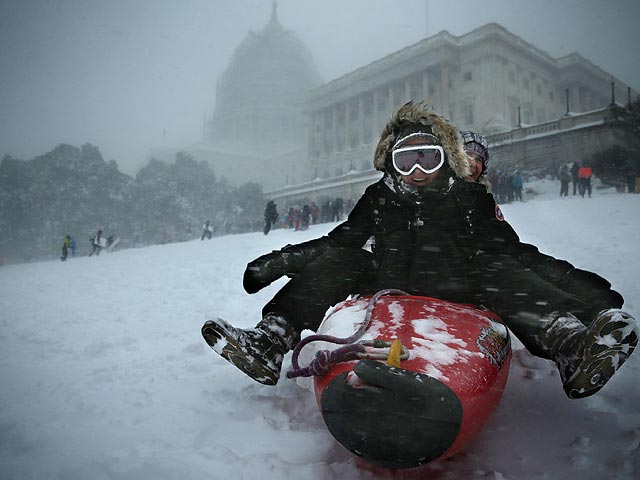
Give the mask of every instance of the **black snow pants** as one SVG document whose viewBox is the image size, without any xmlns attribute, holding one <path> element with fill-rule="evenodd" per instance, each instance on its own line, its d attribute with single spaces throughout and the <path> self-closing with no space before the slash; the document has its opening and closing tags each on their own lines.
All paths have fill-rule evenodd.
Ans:
<svg viewBox="0 0 640 480">
<path fill-rule="evenodd" d="M 587 327 L 601 310 L 622 307 L 623 297 L 612 289 L 607 281 L 594 273 L 574 268 L 567 262 L 540 254 L 544 267 L 537 271 L 525 267 L 510 255 L 480 254 L 469 261 L 461 262 L 465 271 L 457 272 L 455 282 L 434 281 L 427 285 L 413 285 L 408 291 L 412 294 L 433 297 L 454 302 L 481 305 L 498 314 L 504 323 L 533 355 L 551 359 L 553 342 L 546 333 L 555 312 L 568 312 L 574 314 Z M 304 329 L 317 330 L 328 308 L 344 300 L 351 294 L 372 294 L 384 288 L 398 288 L 398 285 L 387 285 L 375 266 L 373 254 L 362 249 L 344 248 L 332 248 L 319 256 L 288 282 L 263 309 L 263 314 L 276 313 L 285 317 L 299 334 Z"/>
<path fill-rule="evenodd" d="M 343 247 L 345 248 L 331 248 L 311 262 L 285 285 L 263 309 L 263 316 L 269 313 L 276 313 L 285 317 L 293 326 L 298 334 L 304 329 L 317 330 L 328 308 L 344 300 L 351 294 L 364 294 L 375 293 L 377 280 L 373 254 L 363 249 Z"/>
</svg>

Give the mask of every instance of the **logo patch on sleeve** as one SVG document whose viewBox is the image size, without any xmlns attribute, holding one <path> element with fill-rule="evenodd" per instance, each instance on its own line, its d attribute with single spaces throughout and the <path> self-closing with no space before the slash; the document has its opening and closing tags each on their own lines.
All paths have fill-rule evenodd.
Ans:
<svg viewBox="0 0 640 480">
<path fill-rule="evenodd" d="M 495 207 L 495 214 L 496 218 L 500 221 L 504 221 L 505 219 L 503 214 L 498 204 L 496 204 Z"/>
</svg>

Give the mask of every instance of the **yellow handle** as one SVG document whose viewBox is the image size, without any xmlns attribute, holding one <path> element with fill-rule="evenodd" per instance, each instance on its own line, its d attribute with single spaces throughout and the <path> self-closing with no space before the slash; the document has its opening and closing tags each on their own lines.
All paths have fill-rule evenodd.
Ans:
<svg viewBox="0 0 640 480">
<path fill-rule="evenodd" d="M 394 367 L 400 367 L 401 358 L 402 350 L 402 342 L 398 339 L 393 340 L 389 349 L 387 360 L 387 365 Z"/>
</svg>

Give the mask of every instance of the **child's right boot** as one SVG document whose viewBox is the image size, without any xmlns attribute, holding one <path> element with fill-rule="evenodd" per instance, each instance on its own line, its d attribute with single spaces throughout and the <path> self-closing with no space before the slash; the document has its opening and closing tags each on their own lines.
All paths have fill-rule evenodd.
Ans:
<svg viewBox="0 0 640 480">
<path fill-rule="evenodd" d="M 293 348 L 299 337 L 283 316 L 275 314 L 268 314 L 252 329 L 237 329 L 222 319 L 209 320 L 202 327 L 202 334 L 208 345 L 225 359 L 256 381 L 266 385 L 275 385 L 279 378 L 284 355 Z"/>
</svg>

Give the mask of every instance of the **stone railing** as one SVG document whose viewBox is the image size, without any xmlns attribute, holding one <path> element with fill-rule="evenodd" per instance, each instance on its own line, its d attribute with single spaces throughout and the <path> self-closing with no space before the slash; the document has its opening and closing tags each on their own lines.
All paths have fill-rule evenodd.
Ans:
<svg viewBox="0 0 640 480">
<path fill-rule="evenodd" d="M 604 108 L 583 113 L 572 113 L 563 116 L 555 120 L 530 126 L 524 125 L 509 131 L 487 136 L 487 139 L 491 147 L 495 147 L 546 135 L 561 133 L 563 131 L 589 126 L 597 124 L 606 123 L 610 117 L 610 107 L 604 107 Z"/>
</svg>

